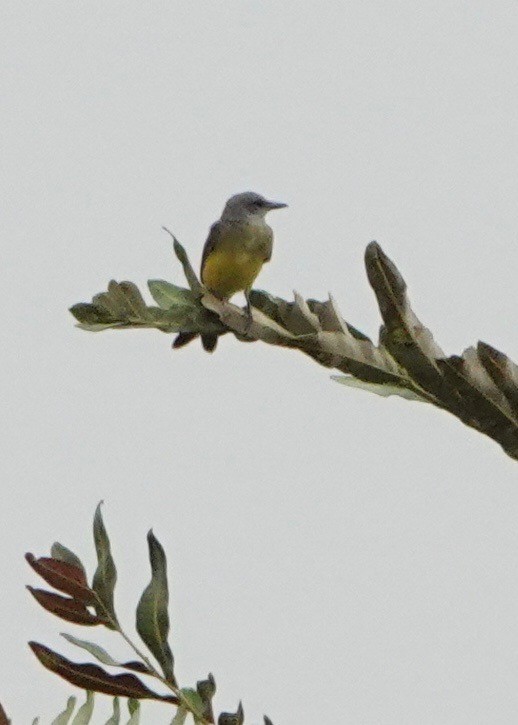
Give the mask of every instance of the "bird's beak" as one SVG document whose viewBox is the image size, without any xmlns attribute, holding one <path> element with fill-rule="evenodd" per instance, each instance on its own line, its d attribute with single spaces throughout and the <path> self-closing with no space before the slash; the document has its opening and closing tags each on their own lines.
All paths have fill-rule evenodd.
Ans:
<svg viewBox="0 0 518 725">
<path fill-rule="evenodd" d="M 268 201 L 267 204 L 269 210 L 272 210 L 284 208 L 288 206 L 286 203 L 270 201 Z"/>
</svg>

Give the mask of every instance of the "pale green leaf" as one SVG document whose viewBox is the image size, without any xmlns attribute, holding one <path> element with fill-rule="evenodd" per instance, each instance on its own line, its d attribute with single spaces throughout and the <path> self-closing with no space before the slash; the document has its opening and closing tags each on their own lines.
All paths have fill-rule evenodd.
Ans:
<svg viewBox="0 0 518 725">
<path fill-rule="evenodd" d="M 88 725 L 91 721 L 94 705 L 94 694 L 91 690 L 86 693 L 86 702 L 80 707 L 72 721 L 71 725 Z"/>
<path fill-rule="evenodd" d="M 189 710 L 180 705 L 177 710 L 176 714 L 171 723 L 171 725 L 184 725 L 184 724 L 189 713 Z"/>
<path fill-rule="evenodd" d="M 85 640 L 82 640 L 66 633 L 61 633 L 62 638 L 63 637 L 72 644 L 86 650 L 102 663 L 106 665 L 115 666 L 121 666 L 119 662 L 113 659 L 105 649 L 98 645 Z"/>
<path fill-rule="evenodd" d="M 127 703 L 129 714 L 130 712 L 130 718 L 127 723 L 127 725 L 140 725 L 140 704 L 138 700 L 134 699 L 129 699 Z"/>
<path fill-rule="evenodd" d="M 121 322 L 115 322 L 111 323 L 77 323 L 76 327 L 84 331 L 95 332 L 100 332 L 108 329 L 117 328 L 121 326 Z"/>
<path fill-rule="evenodd" d="M 410 400 L 424 402 L 428 402 L 412 390 L 406 388 L 388 384 L 383 384 L 371 383 L 356 379 L 351 376 L 332 375 L 331 378 L 337 382 L 348 387 L 362 389 L 376 394 L 383 397 L 388 397 L 394 395 Z"/>
<path fill-rule="evenodd" d="M 166 678 L 174 683 L 174 662 L 172 653 L 167 640 L 169 629 L 168 598 L 169 600 L 165 551 L 151 531 L 148 534 L 149 553 L 152 572 L 151 581 L 144 591 L 137 606 L 136 617 L 136 628 L 141 638 L 160 664 Z"/>
<path fill-rule="evenodd" d="M 113 713 L 111 717 L 106 721 L 105 725 L 119 725 L 120 721 L 120 706 L 118 697 L 113 697 Z"/>
<path fill-rule="evenodd" d="M 178 286 L 163 280 L 150 280 L 147 282 L 152 297 L 162 310 L 167 310 L 182 305 L 194 306 L 197 302 L 196 297 L 191 290 Z"/>
<path fill-rule="evenodd" d="M 52 721 L 51 725 L 67 725 L 69 722 L 74 710 L 76 702 L 76 698 L 72 696 L 68 699 L 66 709 L 60 714 Z"/>
</svg>

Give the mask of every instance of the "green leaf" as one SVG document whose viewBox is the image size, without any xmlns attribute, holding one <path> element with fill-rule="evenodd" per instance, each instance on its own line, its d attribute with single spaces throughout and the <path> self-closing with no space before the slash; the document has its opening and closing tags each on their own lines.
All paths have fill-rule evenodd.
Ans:
<svg viewBox="0 0 518 725">
<path fill-rule="evenodd" d="M 127 281 L 118 282 L 110 280 L 107 291 L 96 294 L 92 299 L 92 303 L 79 303 L 72 306 L 70 311 L 83 328 L 95 330 L 104 329 L 111 326 L 119 327 L 127 325 L 134 326 L 148 326 L 152 321 L 150 313 L 140 292 L 135 284 Z"/>
<path fill-rule="evenodd" d="M 129 714 L 130 712 L 130 718 L 127 723 L 127 725 L 140 725 L 140 704 L 138 700 L 134 699 L 129 699 L 127 703 Z"/>
<path fill-rule="evenodd" d="M 202 698 L 198 692 L 191 688 L 182 688 L 181 692 L 186 703 L 189 709 L 194 715 L 196 721 L 197 717 L 203 717 L 204 709 L 204 703 Z"/>
<path fill-rule="evenodd" d="M 85 579 L 86 581 L 86 570 L 80 559 L 69 549 L 58 542 L 54 542 L 51 548 L 51 557 L 57 560 L 59 560 L 72 565 L 82 570 Z"/>
<path fill-rule="evenodd" d="M 204 719 L 210 722 L 214 722 L 214 716 L 212 706 L 212 700 L 216 691 L 216 683 L 213 676 L 210 672 L 206 680 L 197 681 L 196 685 L 196 689 L 202 700 L 204 706 L 202 711 Z"/>
<path fill-rule="evenodd" d="M 190 288 L 195 294 L 200 294 L 203 289 L 191 265 L 186 252 L 184 248 L 170 231 L 165 227 L 162 228 L 172 237 L 174 245 L 174 251 L 183 268 L 187 280 Z"/>
<path fill-rule="evenodd" d="M 131 661 L 121 662 L 113 659 L 105 649 L 94 643 L 79 639 L 66 633 L 60 633 L 64 638 L 72 644 L 88 651 L 99 661 L 109 666 L 114 666 L 134 671 L 143 674 L 152 674 L 147 666 L 143 662 L 137 661 Z"/>
<path fill-rule="evenodd" d="M 453 355 L 447 358 L 437 361 L 439 368 L 461 397 L 463 410 L 459 416 L 465 422 L 484 432 L 500 443 L 509 455 L 518 458 L 518 419 L 514 417 L 509 405 L 507 397 L 498 388 L 484 366 L 481 362 L 475 349 L 471 347 L 466 349 L 461 356 Z"/>
<path fill-rule="evenodd" d="M 365 382 L 349 376 L 332 375 L 331 379 L 343 385 L 354 388 L 362 389 L 376 394 L 383 397 L 388 397 L 394 395 L 410 400 L 424 402 L 428 402 L 411 389 L 388 384 L 378 384 Z"/>
<path fill-rule="evenodd" d="M 115 697 L 113 700 L 113 713 L 111 717 L 106 721 L 105 725 L 119 725 L 120 721 L 120 709 L 119 698 Z"/>
<path fill-rule="evenodd" d="M 165 552 L 163 548 L 150 530 L 148 537 L 149 554 L 152 573 L 151 581 L 144 591 L 137 606 L 136 617 L 136 628 L 141 638 L 160 664 L 166 678 L 175 685 L 173 656 L 167 640 L 169 629 L 168 602 L 169 598 Z"/>
<path fill-rule="evenodd" d="M 180 706 L 177 710 L 176 714 L 171 723 L 171 725 L 184 725 L 186 719 L 189 714 L 189 710 L 182 706 Z"/>
<path fill-rule="evenodd" d="M 175 307 L 183 305 L 193 306 L 197 304 L 197 299 L 191 290 L 178 286 L 163 280 L 150 280 L 147 282 L 152 297 L 162 310 L 168 310 Z"/>
<path fill-rule="evenodd" d="M 101 502 L 97 506 L 94 518 L 93 533 L 98 562 L 97 568 L 93 578 L 92 588 L 96 593 L 102 604 L 102 606 L 96 603 L 95 607 L 98 615 L 106 618 L 106 611 L 114 623 L 106 622 L 106 626 L 113 629 L 118 621 L 115 613 L 114 604 L 114 591 L 117 578 L 117 574 L 115 564 L 111 554 L 110 542 L 103 521 L 101 511 Z"/>
<path fill-rule="evenodd" d="M 52 721 L 51 725 L 67 725 L 69 722 L 74 710 L 76 702 L 76 697 L 70 697 L 67 702 L 66 709 Z"/>
<path fill-rule="evenodd" d="M 72 644 L 86 650 L 96 658 L 97 660 L 106 665 L 113 666 L 121 666 L 119 662 L 113 659 L 105 649 L 98 645 L 75 637 L 66 633 L 61 633 L 62 638 L 63 637 Z"/>
<path fill-rule="evenodd" d="M 444 353 L 434 340 L 432 334 L 418 319 L 410 306 L 406 292 L 407 286 L 400 272 L 376 242 L 370 242 L 366 249 L 365 258 L 367 276 L 375 294 L 384 323 L 380 333 L 380 341 L 398 363 L 408 372 L 411 379 L 426 391 L 440 399 L 447 395 L 453 402 L 456 397 L 452 387 L 442 374 L 437 365 L 437 358 L 444 358 Z M 451 410 L 458 410 L 457 406 L 451 405 Z"/>
<path fill-rule="evenodd" d="M 94 705 L 94 693 L 91 691 L 87 691 L 86 696 L 86 702 L 80 707 L 75 716 L 71 724 L 72 725 L 88 725 L 91 721 Z"/>
<path fill-rule="evenodd" d="M 88 328 L 99 329 L 116 325 L 110 315 L 105 310 L 98 307 L 92 303 L 76 303 L 68 309 L 82 327 Z"/>
<path fill-rule="evenodd" d="M 218 719 L 218 725 L 243 725 L 244 721 L 244 711 L 241 702 L 239 702 L 237 713 L 221 713 Z"/>
<path fill-rule="evenodd" d="M 516 418 L 518 418 L 518 366 L 512 361 L 507 356 L 486 343 L 479 342 L 477 346 L 478 357 L 495 384 L 507 399 L 510 406 Z"/>
<path fill-rule="evenodd" d="M 214 696 L 216 691 L 216 683 L 213 675 L 210 672 L 206 680 L 201 680 L 196 683 L 196 687 L 197 691 L 205 702 L 205 700 L 211 701 Z"/>
</svg>

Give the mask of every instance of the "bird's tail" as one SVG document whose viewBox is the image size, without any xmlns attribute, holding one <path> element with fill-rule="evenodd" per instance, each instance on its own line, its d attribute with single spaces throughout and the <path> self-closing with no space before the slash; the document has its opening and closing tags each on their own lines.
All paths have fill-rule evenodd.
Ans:
<svg viewBox="0 0 518 725">
<path fill-rule="evenodd" d="M 175 339 L 173 343 L 173 348 L 176 349 L 183 347 L 199 336 L 198 333 L 186 332 L 180 332 Z M 208 352 L 213 352 L 217 345 L 218 336 L 214 334 L 202 334 L 201 339 L 203 348 Z"/>
</svg>

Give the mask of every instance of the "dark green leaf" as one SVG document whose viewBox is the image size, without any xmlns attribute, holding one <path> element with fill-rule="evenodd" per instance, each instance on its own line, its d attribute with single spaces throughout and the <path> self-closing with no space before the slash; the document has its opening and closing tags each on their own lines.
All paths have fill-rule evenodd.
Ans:
<svg viewBox="0 0 518 725">
<path fill-rule="evenodd" d="M 451 356 L 446 359 L 438 361 L 438 365 L 445 376 L 455 388 L 462 400 L 462 411 L 458 415 L 464 422 L 491 436 L 495 440 L 499 442 L 509 455 L 518 458 L 518 422 L 513 416 L 508 406 L 507 400 L 494 384 L 492 380 L 480 362 L 473 348 L 468 348 L 461 356 Z"/>
<path fill-rule="evenodd" d="M 114 607 L 114 592 L 117 576 L 115 564 L 111 554 L 110 542 L 103 522 L 100 503 L 97 507 L 95 512 L 93 529 L 95 546 L 97 555 L 98 565 L 93 578 L 92 588 L 96 593 L 101 604 L 95 603 L 98 616 L 105 619 L 106 626 L 113 629 L 117 624 L 117 619 Z"/>
<path fill-rule="evenodd" d="M 143 662 L 137 661 L 125 661 L 120 663 L 120 667 L 131 670 L 138 673 L 143 674 L 154 674 L 153 671 L 148 668 Z"/>
<path fill-rule="evenodd" d="M 486 343 L 479 342 L 477 348 L 478 356 L 487 372 L 491 377 L 494 383 L 506 398 L 515 417 L 518 418 L 518 366 L 505 355 Z"/>
<path fill-rule="evenodd" d="M 119 283 L 111 279 L 107 291 L 96 294 L 92 299 L 92 303 L 79 303 L 72 306 L 69 310 L 85 329 L 98 330 L 113 326 L 154 326 L 149 310 L 140 292 L 134 283 L 125 281 Z"/>
<path fill-rule="evenodd" d="M 244 711 L 241 702 L 240 702 L 236 713 L 221 713 L 218 719 L 218 725 L 243 725 L 244 721 Z"/>
<path fill-rule="evenodd" d="M 167 640 L 169 631 L 168 603 L 169 599 L 167 576 L 166 557 L 163 548 L 150 530 L 148 537 L 149 554 L 152 573 L 151 581 L 144 591 L 137 606 L 136 619 L 136 628 L 141 638 L 160 664 L 166 678 L 175 685 L 173 656 Z"/>
<path fill-rule="evenodd" d="M 93 303 L 76 303 L 68 309 L 71 313 L 80 324 L 86 328 L 91 326 L 94 329 L 101 329 L 104 327 L 109 327 L 113 325 L 114 321 L 112 316 L 106 312 L 106 310 L 99 307 Z"/>
<path fill-rule="evenodd" d="M 419 321 L 411 308 L 406 295 L 406 284 L 398 269 L 375 241 L 366 246 L 365 261 L 368 278 L 377 298 L 381 314 L 385 324 L 380 333 L 380 341 L 398 363 L 406 370 L 413 381 L 436 398 L 436 402 L 448 400 L 448 408 L 453 412 L 458 412 L 460 405 L 458 394 L 442 374 L 437 364 L 437 359 L 444 357 L 444 353 L 434 340 L 430 331 Z"/>
<path fill-rule="evenodd" d="M 196 685 L 196 689 L 203 703 L 203 718 L 212 724 L 214 722 L 214 718 L 212 706 L 212 700 L 216 691 L 216 684 L 213 676 L 210 672 L 206 680 L 197 681 Z"/>
<path fill-rule="evenodd" d="M 172 237 L 174 245 L 174 250 L 176 255 L 183 267 L 184 273 L 189 285 L 191 291 L 198 295 L 200 294 L 203 289 L 191 265 L 185 250 L 183 247 L 171 232 L 165 227 L 162 228 Z"/>
</svg>

